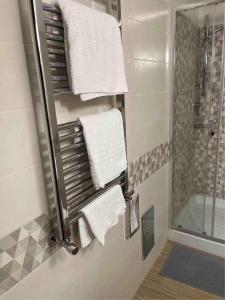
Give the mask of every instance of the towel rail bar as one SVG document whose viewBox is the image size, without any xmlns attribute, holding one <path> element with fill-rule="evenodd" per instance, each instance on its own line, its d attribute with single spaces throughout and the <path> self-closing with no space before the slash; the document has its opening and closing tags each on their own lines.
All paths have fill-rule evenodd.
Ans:
<svg viewBox="0 0 225 300">
<path fill-rule="evenodd" d="M 125 194 L 128 189 L 127 171 L 107 185 L 104 189 L 96 190 L 93 185 L 88 158 L 81 125 L 79 120 L 58 125 L 57 122 L 55 102 L 56 96 L 60 94 L 71 93 L 68 80 L 69 79 L 66 60 L 66 56 L 63 26 L 63 20 L 60 9 L 55 4 L 43 4 L 41 0 L 32 0 L 30 1 L 19 1 L 25 45 L 26 54 L 28 65 L 31 88 L 34 101 L 34 105 L 37 127 L 41 138 L 39 142 L 42 153 L 43 168 L 43 172 L 46 177 L 46 191 L 49 196 L 49 202 L 50 212 L 53 205 L 57 213 L 57 224 L 53 226 L 58 230 L 52 233 L 51 240 L 66 248 L 72 254 L 76 254 L 79 249 L 71 240 L 72 234 L 71 227 L 82 215 L 80 210 L 116 184 L 120 184 Z M 117 17 L 119 22 L 121 21 L 120 0 L 106 0 L 110 2 L 107 7 L 110 13 Z M 124 95 L 117 95 L 116 98 L 117 107 L 121 109 L 124 118 Z M 45 174 L 46 160 L 50 168 L 50 174 Z M 40 111 L 38 108 L 37 101 L 42 108 L 42 119 L 40 122 Z M 32 41 L 33 51 L 26 41 Z M 51 193 L 47 191 L 50 186 L 54 187 Z M 35 60 L 36 69 L 32 68 Z M 57 100 L 62 99 L 59 96 Z"/>
<path fill-rule="evenodd" d="M 59 14 L 61 15 L 61 11 L 60 10 L 57 6 L 45 3 L 43 3 L 43 10 L 46 11 Z"/>
<path fill-rule="evenodd" d="M 58 62 L 49 62 L 50 69 L 51 68 L 66 68 L 66 63 Z"/>
<path fill-rule="evenodd" d="M 49 55 L 50 54 L 65 55 L 65 51 L 63 49 L 51 48 L 49 46 L 48 51 Z"/>
<path fill-rule="evenodd" d="M 70 128 L 77 127 L 81 128 L 81 124 L 80 121 L 73 121 L 75 122 L 71 122 L 64 124 L 58 125 L 58 129 L 61 130 L 67 129 Z"/>
<path fill-rule="evenodd" d="M 65 46 L 64 42 L 60 41 L 59 43 L 59 41 L 55 41 L 47 39 L 46 40 L 47 44 L 50 48 L 54 47 L 61 48 L 65 51 Z"/>
<path fill-rule="evenodd" d="M 60 152 L 63 153 L 73 150 L 80 149 L 80 148 L 85 146 L 85 143 L 83 142 L 82 142 L 72 145 L 65 146 L 60 148 Z"/>
<path fill-rule="evenodd" d="M 53 94 L 56 95 L 64 94 L 71 93 L 71 89 L 67 87 L 68 88 L 57 88 L 53 89 Z"/>
<path fill-rule="evenodd" d="M 89 174 L 85 175 L 87 176 L 79 180 L 73 181 L 75 182 L 70 183 L 69 188 L 66 187 L 66 194 L 67 192 L 69 196 L 69 192 L 71 195 L 71 191 L 73 191 L 73 189 L 77 187 L 77 188 L 81 186 L 83 186 L 92 179 L 90 175 L 90 171 Z M 72 183 L 72 187 L 71 185 Z"/>
<path fill-rule="evenodd" d="M 78 196 L 83 193 L 84 193 L 85 190 L 89 188 L 93 188 L 93 184 L 92 179 L 88 180 L 87 180 L 78 185 L 71 188 L 67 190 L 66 189 L 66 193 L 68 204 L 68 206 L 71 202 L 71 200 L 74 196 Z M 73 195 L 72 196 L 72 197 L 69 196 Z"/>
<path fill-rule="evenodd" d="M 62 35 L 50 33 L 46 33 L 46 36 L 48 40 L 64 42 L 64 36 Z"/>
<path fill-rule="evenodd" d="M 76 132 L 74 133 L 62 136 L 59 137 L 60 142 L 63 141 L 64 141 L 78 137 L 84 136 L 83 135 L 83 133 L 81 132 Z"/>
<path fill-rule="evenodd" d="M 50 26 L 56 27 L 58 28 L 62 28 L 63 30 L 63 23 L 61 21 L 57 21 L 46 17 L 46 18 L 44 19 L 45 25 Z"/>
<path fill-rule="evenodd" d="M 85 167 L 89 166 L 89 162 L 87 161 L 83 162 L 85 163 L 79 163 L 69 167 L 64 170 L 63 171 L 64 176 L 69 174 L 73 172 L 83 168 L 84 167 Z"/>
<path fill-rule="evenodd" d="M 80 173 L 73 176 L 65 180 L 65 186 L 70 185 L 71 183 L 75 184 L 83 182 L 81 181 L 88 178 L 90 178 L 90 174 L 89 167 L 88 169 L 83 171 L 84 172 L 80 172 Z"/>
<path fill-rule="evenodd" d="M 87 152 L 85 152 L 87 151 L 83 152 L 67 157 L 62 159 L 63 164 L 69 163 L 77 159 L 79 159 L 85 157 L 88 159 Z"/>
</svg>

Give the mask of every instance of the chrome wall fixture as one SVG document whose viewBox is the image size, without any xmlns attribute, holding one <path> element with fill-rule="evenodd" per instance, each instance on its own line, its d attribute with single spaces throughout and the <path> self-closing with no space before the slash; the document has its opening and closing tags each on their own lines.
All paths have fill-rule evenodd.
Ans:
<svg viewBox="0 0 225 300">
<path fill-rule="evenodd" d="M 92 181 L 86 148 L 81 125 L 78 121 L 71 122 L 63 124 L 57 124 L 55 102 L 55 95 L 59 94 L 70 93 L 65 52 L 63 22 L 60 10 L 56 5 L 42 3 L 42 0 L 19 0 L 25 48 L 36 120 L 42 157 L 42 162 L 46 184 L 46 193 L 48 198 L 50 215 L 52 221 L 53 231 L 50 240 L 67 249 L 70 253 L 74 255 L 78 252 L 79 248 L 71 239 L 73 226 L 82 215 L 80 211 L 85 206 L 114 185 L 120 183 L 125 195 L 128 193 L 128 180 L 127 171 L 123 172 L 120 176 L 110 183 L 103 189 L 95 191 Z M 120 0 L 109 0 L 107 4 L 107 9 L 109 13 L 117 17 L 120 23 L 121 15 Z M 116 106 L 121 110 L 123 117 L 125 108 L 123 94 L 116 96 Z"/>
</svg>

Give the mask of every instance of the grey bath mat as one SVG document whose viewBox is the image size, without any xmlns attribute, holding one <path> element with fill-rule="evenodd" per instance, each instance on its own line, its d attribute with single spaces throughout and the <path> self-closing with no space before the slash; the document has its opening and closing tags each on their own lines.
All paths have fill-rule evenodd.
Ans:
<svg viewBox="0 0 225 300">
<path fill-rule="evenodd" d="M 223 298 L 225 297 L 225 269 L 224 259 L 217 257 L 198 251 L 182 246 L 175 245 L 169 256 L 160 273 L 161 275 L 180 282 L 187 284 L 191 286 L 217 295 Z"/>
</svg>

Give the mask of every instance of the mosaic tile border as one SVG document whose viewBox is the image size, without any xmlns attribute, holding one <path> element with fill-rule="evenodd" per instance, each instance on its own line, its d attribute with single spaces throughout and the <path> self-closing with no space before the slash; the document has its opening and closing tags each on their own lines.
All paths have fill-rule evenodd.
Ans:
<svg viewBox="0 0 225 300">
<path fill-rule="evenodd" d="M 137 159 L 129 163 L 128 167 L 129 181 L 129 190 L 133 189 L 140 184 L 141 184 L 161 168 L 171 160 L 172 156 L 172 143 L 170 142 L 166 142 L 166 143 L 158 145 L 158 146 L 154 148 L 150 151 L 144 154 Z"/>
<path fill-rule="evenodd" d="M 48 243 L 48 236 L 50 232 L 50 222 L 49 217 L 45 214 L 43 214 L 0 240 L 0 296 L 10 289 L 48 259 L 54 252 L 55 248 L 50 247 Z"/>
</svg>

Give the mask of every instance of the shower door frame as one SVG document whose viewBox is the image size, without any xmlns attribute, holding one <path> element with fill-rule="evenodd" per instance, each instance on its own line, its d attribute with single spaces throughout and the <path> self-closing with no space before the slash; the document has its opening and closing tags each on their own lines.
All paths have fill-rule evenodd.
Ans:
<svg viewBox="0 0 225 300">
<path fill-rule="evenodd" d="M 225 245 L 225 240 L 214 237 L 215 213 L 216 199 L 216 195 L 218 172 L 218 164 L 219 154 L 218 147 L 220 142 L 221 122 L 222 113 L 221 109 L 223 104 L 224 99 L 223 99 L 225 84 L 224 82 L 225 78 L 225 31 L 224 29 L 223 36 L 223 47 L 222 58 L 221 83 L 220 104 L 219 102 L 220 110 L 218 124 L 218 129 L 217 152 L 216 158 L 215 177 L 213 195 L 212 217 L 211 226 L 211 236 L 205 234 L 192 231 L 187 229 L 179 228 L 174 226 L 173 203 L 173 183 L 171 183 L 170 203 L 169 212 L 170 217 L 169 220 L 169 224 L 171 229 L 193 235 L 194 236 L 203 238 L 212 241 L 218 242 Z M 214 5 L 214 6 L 219 4 L 224 3 L 224 16 L 223 25 L 225 29 L 225 26 L 225 0 L 209 1 L 205 0 L 200 4 L 190 4 L 184 5 L 180 8 L 177 7 L 177 5 L 171 5 L 170 16 L 171 14 L 171 44 L 170 48 L 171 54 L 171 72 L 170 76 L 171 80 L 171 102 L 170 117 L 171 115 L 170 124 L 170 138 L 173 142 L 173 120 L 174 114 L 173 115 L 174 108 L 173 110 L 175 91 L 174 93 L 175 79 L 176 50 L 175 34 L 176 36 L 176 16 L 177 12 L 187 11 L 203 7 Z M 173 181 L 173 165 L 170 169 L 170 174 Z M 205 208 L 203 212 L 205 215 Z M 205 224 L 203 222 L 203 229 Z"/>
</svg>

